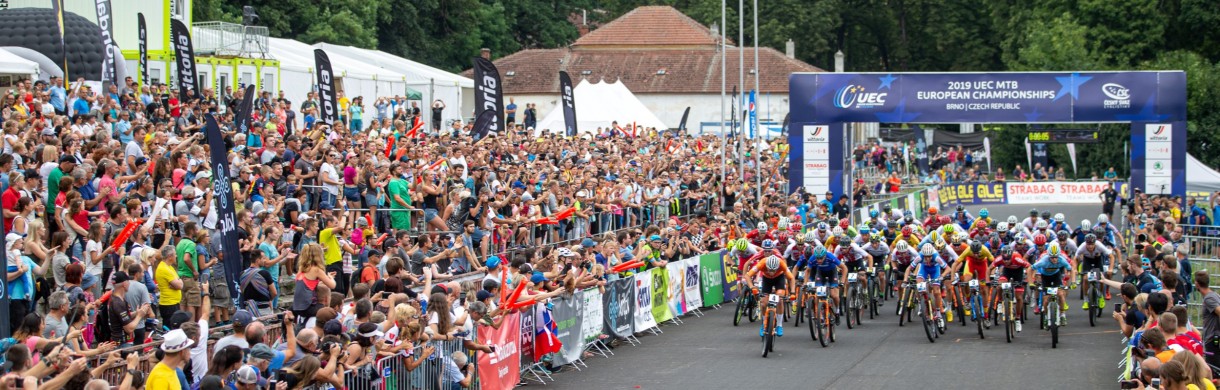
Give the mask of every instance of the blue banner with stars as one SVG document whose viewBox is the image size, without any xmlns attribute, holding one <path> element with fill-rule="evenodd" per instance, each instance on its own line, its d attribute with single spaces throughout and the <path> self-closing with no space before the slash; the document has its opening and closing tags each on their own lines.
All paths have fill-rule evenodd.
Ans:
<svg viewBox="0 0 1220 390">
<path fill-rule="evenodd" d="M 847 73 L 795 74 L 791 77 L 793 122 L 957 123 L 962 122 L 1005 123 L 1135 122 L 1148 121 L 1183 120 L 1185 116 L 1184 104 L 1172 94 L 1158 95 L 1161 76 L 1177 72 L 1095 72 L 1091 73 L 924 73 L 902 74 Z"/>
</svg>

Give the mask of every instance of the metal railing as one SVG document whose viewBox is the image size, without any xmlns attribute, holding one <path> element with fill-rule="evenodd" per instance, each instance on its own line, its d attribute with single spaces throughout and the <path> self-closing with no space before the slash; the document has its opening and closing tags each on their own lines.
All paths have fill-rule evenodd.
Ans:
<svg viewBox="0 0 1220 390">
<path fill-rule="evenodd" d="M 192 32 L 194 48 L 197 53 L 203 54 L 265 58 L 269 57 L 269 29 L 265 26 L 246 26 L 232 23 L 216 21 L 194 22 Z"/>
<path fill-rule="evenodd" d="M 151 342 L 116 350 L 124 356 L 129 353 L 136 353 L 139 357 L 138 370 L 146 373 L 152 370 L 155 364 L 152 352 L 162 344 L 161 339 Z M 281 339 L 283 332 L 282 324 L 278 322 L 276 315 L 257 317 L 256 320 L 268 325 L 265 328 L 264 343 L 271 346 Z M 120 361 L 106 368 L 101 378 L 116 386 L 121 383 L 126 371 L 126 362 Z M 217 340 L 212 339 L 208 336 L 213 333 L 220 333 L 226 335 L 233 333 L 232 324 L 208 329 L 209 334 L 201 335 L 208 339 L 207 356 L 211 357 L 214 353 L 214 346 Z M 90 357 L 89 367 L 101 367 L 105 362 L 106 354 Z"/>
</svg>

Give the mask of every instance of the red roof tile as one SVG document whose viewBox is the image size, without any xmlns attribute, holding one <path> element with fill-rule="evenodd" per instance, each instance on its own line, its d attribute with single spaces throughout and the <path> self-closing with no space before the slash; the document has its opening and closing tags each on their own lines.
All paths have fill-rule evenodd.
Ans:
<svg viewBox="0 0 1220 390">
<path fill-rule="evenodd" d="M 714 46 L 718 43 L 709 29 L 671 6 L 641 6 L 583 36 L 575 41 L 574 46 L 702 46 Z"/>
</svg>

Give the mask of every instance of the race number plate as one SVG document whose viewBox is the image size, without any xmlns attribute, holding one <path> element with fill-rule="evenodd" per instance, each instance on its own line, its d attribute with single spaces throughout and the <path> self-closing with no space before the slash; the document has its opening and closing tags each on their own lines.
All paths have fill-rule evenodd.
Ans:
<svg viewBox="0 0 1220 390">
<path fill-rule="evenodd" d="M 968 282 L 968 286 L 972 288 L 977 288 L 979 287 L 979 283 L 977 279 L 973 279 Z"/>
<path fill-rule="evenodd" d="M 771 294 L 768 300 L 770 304 L 774 305 L 779 303 L 780 299 L 780 297 L 776 294 Z"/>
<path fill-rule="evenodd" d="M 928 287 L 926 282 L 920 282 L 917 284 L 917 288 L 919 292 L 926 292 Z"/>
<path fill-rule="evenodd" d="M 1001 284 L 1002 289 L 1010 289 L 1012 285 L 1011 284 L 1006 282 Z"/>
<path fill-rule="evenodd" d="M 827 287 L 825 286 L 817 286 L 816 289 L 816 295 L 820 297 L 824 297 L 827 296 Z"/>
<path fill-rule="evenodd" d="M 858 277 L 859 276 L 855 273 L 849 273 L 847 276 L 849 283 L 854 283 L 857 281 Z"/>
<path fill-rule="evenodd" d="M 1047 294 L 1054 295 L 1055 293 L 1056 295 L 1059 290 L 1059 288 L 1057 287 L 1052 287 L 1047 289 Z"/>
<path fill-rule="evenodd" d="M 1094 282 L 1098 280 L 1098 277 L 1096 272 L 1089 272 L 1087 275 L 1087 280 L 1091 282 Z"/>
<path fill-rule="evenodd" d="M 811 282 L 807 283 L 806 282 L 805 288 L 808 292 L 809 291 L 815 290 L 816 286 L 815 287 L 815 283 Z"/>
</svg>

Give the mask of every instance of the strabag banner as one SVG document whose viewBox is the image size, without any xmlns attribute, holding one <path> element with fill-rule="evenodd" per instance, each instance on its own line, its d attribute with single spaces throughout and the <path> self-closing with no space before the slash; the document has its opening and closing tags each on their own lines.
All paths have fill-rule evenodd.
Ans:
<svg viewBox="0 0 1220 390">
<path fill-rule="evenodd" d="M 1010 183 L 1006 185 L 1009 204 L 1021 205 L 1026 204 L 1053 204 L 1058 203 L 1081 204 L 1093 204 L 1102 202 L 1099 196 L 1109 183 L 1104 181 L 1086 182 L 1053 182 L 1032 182 Z"/>
<path fill-rule="evenodd" d="M 483 343 L 494 346 L 494 352 L 477 354 L 480 384 L 482 389 L 506 390 L 514 388 L 520 379 L 521 356 L 519 346 L 522 314 L 518 313 L 513 313 L 504 316 L 502 325 L 498 328 L 480 325 L 476 329 L 478 340 Z"/>
</svg>

